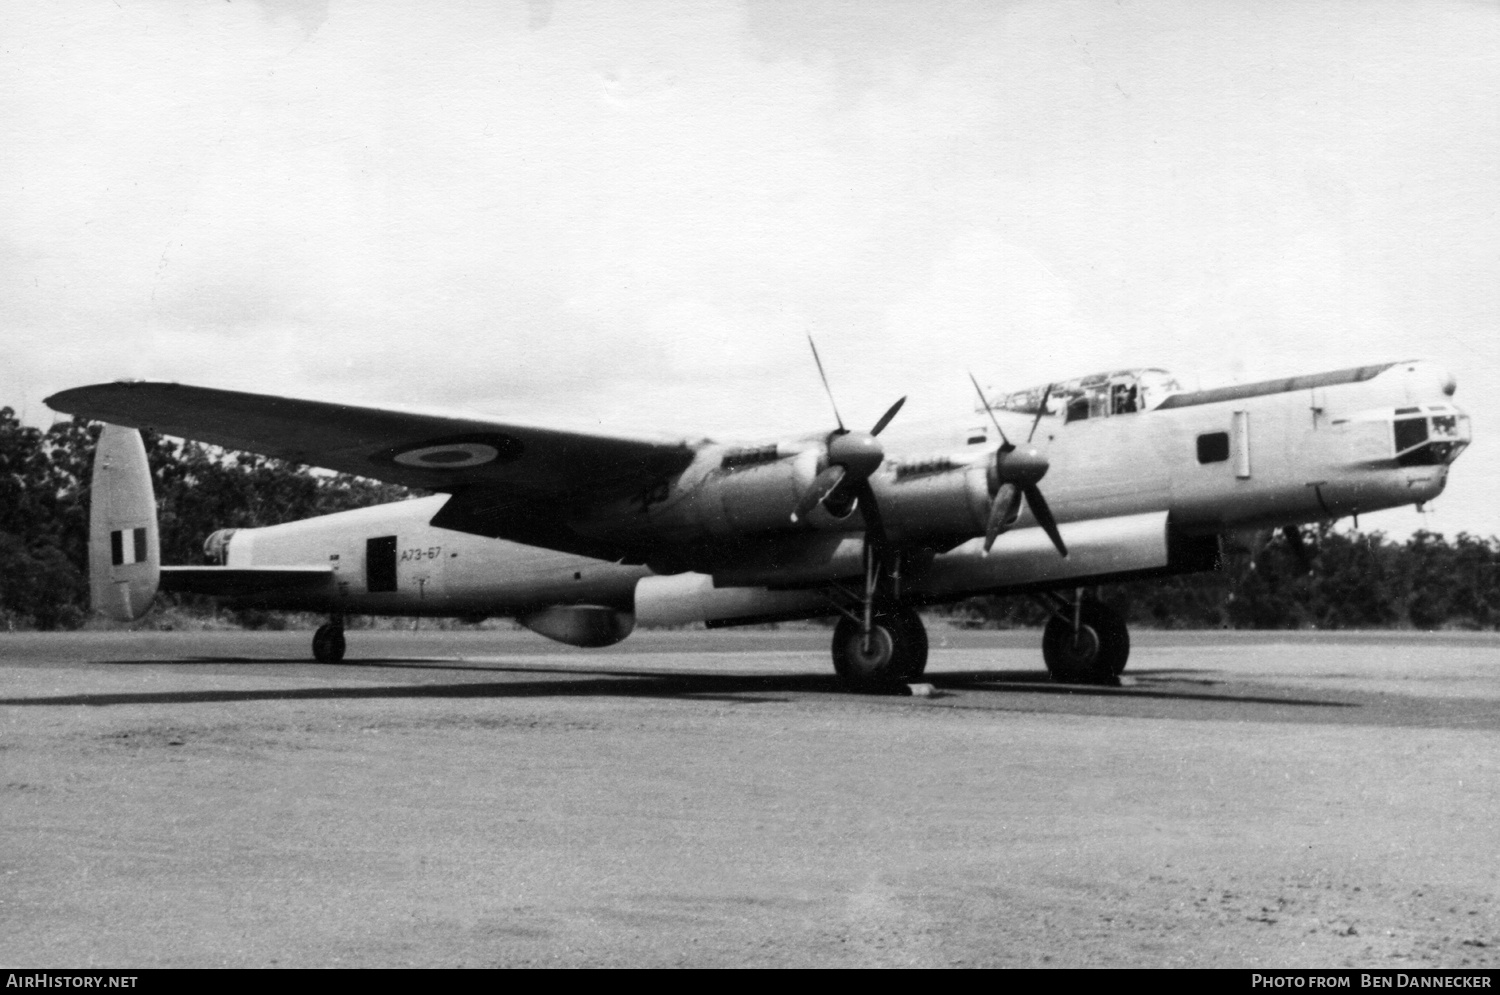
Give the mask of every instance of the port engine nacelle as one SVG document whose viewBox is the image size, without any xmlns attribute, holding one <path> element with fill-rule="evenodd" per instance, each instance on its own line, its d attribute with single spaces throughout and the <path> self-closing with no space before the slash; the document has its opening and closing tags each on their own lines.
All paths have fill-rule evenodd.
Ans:
<svg viewBox="0 0 1500 995">
<path fill-rule="evenodd" d="M 710 541 L 758 534 L 863 531 L 870 521 L 862 502 L 838 490 L 794 521 L 793 515 L 817 476 L 821 464 L 816 451 L 778 458 L 773 447 L 766 447 L 758 462 L 751 462 L 757 454 L 728 453 L 721 465 L 704 473 L 696 481 L 679 483 L 677 492 L 649 509 L 646 517 L 658 535 L 671 534 L 679 541 Z M 885 535 L 895 542 L 932 542 L 946 547 L 984 533 L 994 487 L 989 461 L 962 461 L 946 458 L 915 464 L 887 464 L 868 479 Z"/>
<path fill-rule="evenodd" d="M 871 479 L 882 524 L 888 539 L 900 542 L 928 542 L 947 548 L 984 533 L 993 495 L 989 463 L 966 464 L 945 458 L 924 463 L 898 465 Z"/>
<path fill-rule="evenodd" d="M 818 475 L 822 455 L 816 451 L 784 453 L 773 445 L 754 449 L 718 451 L 658 495 L 644 499 L 644 516 L 625 508 L 606 513 L 598 521 L 598 527 L 617 534 L 623 529 L 684 544 L 741 538 L 746 535 L 802 532 L 811 529 L 853 531 L 862 527 L 852 501 L 845 507 L 818 505 L 803 519 L 794 521 L 792 514 Z"/>
</svg>

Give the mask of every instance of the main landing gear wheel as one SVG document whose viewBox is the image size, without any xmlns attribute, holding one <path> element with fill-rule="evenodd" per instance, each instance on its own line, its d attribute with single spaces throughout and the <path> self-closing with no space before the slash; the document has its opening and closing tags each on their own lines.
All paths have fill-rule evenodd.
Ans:
<svg viewBox="0 0 1500 995">
<path fill-rule="evenodd" d="M 1076 635 L 1071 620 L 1055 615 L 1047 622 L 1043 639 L 1043 657 L 1052 679 L 1062 683 L 1114 684 L 1125 668 L 1130 650 L 1128 628 L 1120 613 L 1098 602 L 1086 601 L 1079 608 L 1079 624 Z"/>
<path fill-rule="evenodd" d="M 317 629 L 313 638 L 313 655 L 319 663 L 338 663 L 343 659 L 345 652 L 345 642 L 343 626 L 328 622 Z"/>
<path fill-rule="evenodd" d="M 857 690 L 877 690 L 890 688 L 920 676 L 924 672 L 928 653 L 928 641 L 921 619 L 913 610 L 876 613 L 867 645 L 861 624 L 848 617 L 841 618 L 835 629 L 832 651 L 835 670 L 846 685 Z"/>
</svg>

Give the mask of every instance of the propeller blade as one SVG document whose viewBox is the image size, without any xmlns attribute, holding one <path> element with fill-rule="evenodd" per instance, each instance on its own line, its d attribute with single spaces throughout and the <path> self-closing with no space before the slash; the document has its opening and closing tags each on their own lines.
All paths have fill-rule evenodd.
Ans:
<svg viewBox="0 0 1500 995">
<path fill-rule="evenodd" d="M 902 407 L 908 398 L 904 396 L 891 406 L 875 425 L 869 433 L 873 436 L 878 436 L 883 429 L 889 424 Z"/>
<path fill-rule="evenodd" d="M 884 462 L 884 451 L 876 436 L 887 427 L 908 400 L 904 395 L 888 409 L 870 432 L 851 431 L 844 425 L 813 337 L 809 334 L 807 338 L 822 382 L 833 409 L 838 427 L 824 439 L 821 463 L 826 464 L 798 500 L 790 516 L 793 523 L 803 519 L 819 504 L 825 502 L 842 486 L 841 500 L 852 495 L 867 510 L 867 537 L 873 531 L 877 539 L 883 542 L 883 530 L 880 526 L 873 490 L 868 483 L 870 476 L 877 472 Z"/>
<path fill-rule="evenodd" d="M 847 470 L 841 465 L 834 464 L 819 473 L 798 502 L 791 515 L 791 522 L 797 522 L 803 519 L 835 490 L 844 479 Z"/>
<path fill-rule="evenodd" d="M 819 374 L 834 411 L 840 433 L 846 431 L 844 424 L 837 408 L 835 400 L 815 344 L 809 333 L 808 340 L 813 353 Z"/>
<path fill-rule="evenodd" d="M 1044 530 L 1062 557 L 1066 558 L 1068 553 L 1050 509 L 1037 486 L 1033 484 L 1024 488 L 1025 497 L 1033 515 Z"/>
<path fill-rule="evenodd" d="M 1048 383 L 1041 400 L 1036 415 L 1027 438 L 1029 444 L 1038 426 L 1041 417 L 1046 411 L 1047 402 L 1050 396 L 1052 385 Z"/>
<path fill-rule="evenodd" d="M 985 553 L 989 552 L 998 536 L 1008 529 L 1018 510 L 1022 495 L 1020 490 L 1013 483 L 1003 483 L 993 499 L 986 530 L 985 541 L 983 548 Z"/>
<path fill-rule="evenodd" d="M 1002 440 L 1004 450 L 1008 451 L 1014 448 L 1005 434 L 980 386 L 970 370 L 969 377 L 974 386 L 984 408 L 998 432 Z"/>
</svg>

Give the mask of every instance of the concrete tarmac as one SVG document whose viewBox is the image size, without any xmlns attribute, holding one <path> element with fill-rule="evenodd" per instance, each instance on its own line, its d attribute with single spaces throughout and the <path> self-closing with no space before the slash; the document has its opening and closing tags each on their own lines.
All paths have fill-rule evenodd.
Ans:
<svg viewBox="0 0 1500 995">
<path fill-rule="evenodd" d="M 970 632 L 932 627 L 931 697 L 849 695 L 835 687 L 824 630 L 639 633 L 609 650 L 572 650 L 523 632 L 351 631 L 345 664 L 312 664 L 307 632 L 0 634 L 0 966 L 11 968 L 221 966 L 1082 966 L 1499 967 L 1500 638 L 1493 634 L 1138 633 L 1124 687 L 1061 687 L 1045 680 L 1035 632 Z"/>
</svg>

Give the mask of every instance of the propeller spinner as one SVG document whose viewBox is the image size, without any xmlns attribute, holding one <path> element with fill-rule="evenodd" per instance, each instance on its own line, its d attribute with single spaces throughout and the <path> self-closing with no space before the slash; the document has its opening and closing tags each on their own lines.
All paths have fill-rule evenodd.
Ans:
<svg viewBox="0 0 1500 995">
<path fill-rule="evenodd" d="M 1021 448 L 1010 442 L 972 373 L 970 378 L 986 411 L 1002 440 L 989 471 L 990 485 L 994 493 L 986 529 L 984 549 L 987 554 L 998 536 L 1010 528 L 1019 513 L 1023 496 L 1034 516 L 1062 557 L 1067 558 L 1068 552 L 1053 516 L 1038 485 L 1049 469 L 1049 460 L 1043 452 L 1030 444 L 1050 393 L 1050 385 L 1045 393 L 1025 446 Z"/>
<path fill-rule="evenodd" d="M 869 432 L 847 429 L 842 421 L 815 344 L 810 335 L 808 340 L 824 387 L 834 411 L 837 428 L 826 437 L 824 444 L 823 467 L 803 494 L 790 515 L 793 522 L 801 521 L 816 507 L 832 498 L 839 490 L 863 501 L 873 529 L 877 528 L 878 514 L 874 506 L 874 495 L 867 481 L 884 462 L 884 449 L 876 437 L 889 425 L 906 401 L 904 396 L 896 401 L 875 424 Z"/>
</svg>

